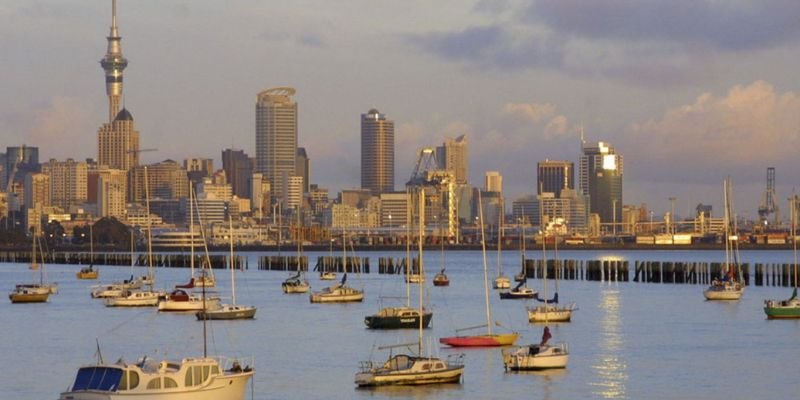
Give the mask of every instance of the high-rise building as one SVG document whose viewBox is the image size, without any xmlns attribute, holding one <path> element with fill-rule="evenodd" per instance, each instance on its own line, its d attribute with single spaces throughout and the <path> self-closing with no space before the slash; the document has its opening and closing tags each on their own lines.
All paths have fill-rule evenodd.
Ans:
<svg viewBox="0 0 800 400">
<path fill-rule="evenodd" d="M 562 161 L 546 160 L 537 164 L 537 194 L 547 193 L 554 193 L 556 198 L 560 198 L 562 189 L 574 189 L 574 163 L 567 161 Z"/>
<path fill-rule="evenodd" d="M 51 205 L 50 179 L 48 174 L 42 173 L 30 173 L 25 175 L 24 190 L 24 199 L 25 207 L 29 209 L 46 207 Z"/>
<path fill-rule="evenodd" d="M 291 98 L 295 93 L 295 89 L 287 87 L 278 87 L 263 91 L 257 95 L 256 110 L 256 172 L 262 173 L 271 186 L 272 190 L 272 198 L 276 201 L 285 201 L 283 190 L 288 179 L 296 174 L 296 163 L 298 136 L 298 114 L 297 103 Z"/>
<path fill-rule="evenodd" d="M 222 157 L 223 169 L 227 177 L 227 181 L 231 186 L 233 194 L 241 198 L 249 198 L 251 190 L 250 184 L 253 173 L 249 156 L 242 150 L 226 149 L 222 151 Z"/>
<path fill-rule="evenodd" d="M 491 192 L 502 193 L 503 189 L 503 178 L 499 171 L 488 171 L 485 173 L 484 192 Z"/>
<path fill-rule="evenodd" d="M 107 168 L 116 169 L 127 171 L 139 164 L 139 132 L 135 127 L 133 118 L 131 114 L 127 109 L 123 108 L 111 122 L 102 125 L 98 131 L 98 164 Z"/>
<path fill-rule="evenodd" d="M 310 159 L 309 159 L 305 148 L 299 147 L 297 151 L 296 170 L 295 175 L 303 178 L 303 193 L 309 193 L 310 189 L 310 173 L 311 175 Z"/>
<path fill-rule="evenodd" d="M 303 180 L 302 176 L 292 176 L 287 180 L 286 185 L 287 185 L 284 191 L 286 199 L 285 204 L 287 208 L 298 209 L 302 205 L 303 195 Z"/>
<path fill-rule="evenodd" d="M 186 172 L 178 163 L 172 160 L 165 160 L 165 161 L 147 166 L 138 166 L 132 169 L 129 173 L 128 195 L 131 202 L 145 203 L 147 192 L 149 192 L 149 199 L 161 198 L 159 199 L 180 199 L 188 196 L 188 180 Z M 148 186 L 145 186 L 145 174 L 147 177 Z"/>
<path fill-rule="evenodd" d="M 378 196 L 381 192 L 394 192 L 394 122 L 386 118 L 385 114 L 381 114 L 378 110 L 373 108 L 366 113 L 361 115 L 361 188 L 369 190 L 373 195 Z"/>
<path fill-rule="evenodd" d="M 467 144 L 466 135 L 461 135 L 454 139 L 447 138 L 442 146 L 436 147 L 437 159 L 440 169 L 452 171 L 455 178 L 456 184 L 466 184 L 468 177 L 468 169 Z"/>
<path fill-rule="evenodd" d="M 97 177 L 96 197 L 97 201 L 97 213 L 99 217 L 114 217 L 121 220 L 125 217 L 126 211 L 127 187 L 127 174 L 125 171 L 116 169 L 100 169 L 96 171 Z"/>
<path fill-rule="evenodd" d="M 88 168 L 86 163 L 68 159 L 62 162 L 53 159 L 42 165 L 42 173 L 47 174 L 50 182 L 51 204 L 67 211 L 72 207 L 76 207 L 81 205 L 87 201 L 87 178 Z"/>
<path fill-rule="evenodd" d="M 1 191 L 5 191 L 10 179 L 14 179 L 17 182 L 22 182 L 25 178 L 26 174 L 40 171 L 38 147 L 28 146 L 23 144 L 22 146 L 10 146 L 6 148 L 4 167 L 5 174 L 3 176 Z"/>
<path fill-rule="evenodd" d="M 599 215 L 601 223 L 620 222 L 622 217 L 623 159 L 610 144 L 602 142 L 596 143 L 583 143 L 582 147 L 583 151 L 580 160 L 580 188 L 584 194 L 589 196 L 589 211 Z"/>
</svg>

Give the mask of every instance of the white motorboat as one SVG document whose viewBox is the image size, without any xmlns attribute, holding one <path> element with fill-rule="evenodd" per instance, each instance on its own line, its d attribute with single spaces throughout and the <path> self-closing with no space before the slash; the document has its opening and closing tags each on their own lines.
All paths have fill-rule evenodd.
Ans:
<svg viewBox="0 0 800 400">
<path fill-rule="evenodd" d="M 568 346 L 564 343 L 552 344 L 554 345 L 547 344 L 541 345 L 537 344 L 533 345 L 515 347 L 501 350 L 505 368 L 512 371 L 527 370 L 561 369 L 566 368 L 569 358 Z"/>
<path fill-rule="evenodd" d="M 503 275 L 500 275 L 494 279 L 493 286 L 494 289 L 509 289 L 511 286 L 511 280 L 507 277 Z"/>
<path fill-rule="evenodd" d="M 213 310 L 220 307 L 220 299 L 216 296 L 203 298 L 203 296 L 195 294 L 191 294 L 181 289 L 176 289 L 160 299 L 158 303 L 158 310 L 168 312 L 193 312 L 207 310 Z"/>
<path fill-rule="evenodd" d="M 408 274 L 406 277 L 406 282 L 415 284 L 424 283 L 425 279 L 424 275 L 422 274 Z"/>
<path fill-rule="evenodd" d="M 79 368 L 75 380 L 68 391 L 61 393 L 59 400 L 113 400 L 134 399 L 163 400 L 244 400 L 249 382 L 255 374 L 251 364 L 241 368 L 239 361 L 211 358 L 185 358 L 179 361 L 165 360 L 157 363 L 144 359 L 134 365 L 120 361 L 114 364 L 100 363 Z"/>
<path fill-rule="evenodd" d="M 141 291 L 135 290 L 133 291 L 125 291 L 120 297 L 110 297 L 104 299 L 104 304 L 109 307 L 150 307 L 158 305 L 159 300 L 161 296 L 166 295 L 163 293 L 152 291 Z"/>
</svg>

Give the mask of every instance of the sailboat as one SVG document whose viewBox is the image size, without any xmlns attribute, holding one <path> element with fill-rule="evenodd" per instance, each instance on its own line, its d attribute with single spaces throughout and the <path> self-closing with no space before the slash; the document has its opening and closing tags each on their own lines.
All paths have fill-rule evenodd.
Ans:
<svg viewBox="0 0 800 400">
<path fill-rule="evenodd" d="M 552 336 L 548 324 L 550 315 L 562 321 L 565 315 L 568 321 L 571 310 L 561 310 L 556 306 L 548 305 L 549 301 L 545 301 L 545 305 L 534 309 L 535 315 L 543 317 L 545 324 L 541 341 L 537 344 L 532 344 L 515 348 L 501 350 L 505 370 L 527 370 L 560 369 L 565 368 L 570 358 L 567 343 L 547 344 Z M 547 298 L 547 265 L 544 261 L 543 286 L 544 297 Z M 543 257 L 545 261 L 544 250 L 545 237 L 543 231 L 542 235 L 543 249 Z M 529 310 L 529 320 L 531 317 L 531 310 Z M 557 291 L 555 296 L 557 304 Z"/>
<path fill-rule="evenodd" d="M 421 324 L 423 328 L 427 328 L 431 322 L 433 314 L 431 310 L 427 310 L 421 305 L 418 307 L 411 307 L 410 300 L 410 280 L 406 278 L 406 305 L 397 307 L 381 307 L 377 314 L 367 316 L 364 320 L 365 325 L 370 329 L 413 329 L 417 327 Z M 411 265 L 409 246 L 407 240 L 407 265 Z M 417 259 L 420 267 L 419 271 L 422 272 L 422 258 L 420 252 Z M 406 276 L 410 275 L 410 268 L 406 268 Z M 424 207 L 419 213 L 424 213 Z M 424 197 L 425 194 L 419 194 Z"/>
<path fill-rule="evenodd" d="M 82 268 L 76 274 L 76 278 L 84 280 L 90 280 L 97 279 L 99 274 L 98 270 L 94 269 L 94 265 L 93 238 L 93 226 L 91 223 L 89 226 L 90 232 L 89 236 L 90 242 L 90 266 Z"/>
<path fill-rule="evenodd" d="M 297 215 L 298 226 L 296 238 L 297 238 L 297 253 L 296 260 L 297 270 L 295 275 L 291 276 L 282 282 L 282 288 L 283 292 L 288 294 L 297 293 L 307 293 L 310 289 L 310 284 L 305 277 L 303 271 L 301 270 L 302 250 L 302 228 L 300 225 L 300 211 L 298 206 L 296 211 Z"/>
<path fill-rule="evenodd" d="M 502 259 L 501 255 L 502 251 L 502 224 L 504 216 L 504 211 L 501 211 L 499 218 L 498 228 L 497 257 L 497 264 L 498 276 L 494 280 L 493 285 L 494 289 L 509 289 L 511 286 L 511 281 L 508 277 L 504 275 L 502 267 Z M 480 222 L 483 224 L 483 221 Z"/>
<path fill-rule="evenodd" d="M 208 255 L 208 250 L 204 234 L 202 222 L 198 213 L 198 218 L 205 251 L 205 255 L 201 267 L 201 272 L 199 276 L 195 276 L 195 261 L 194 250 L 195 246 L 194 215 L 194 211 L 193 207 L 196 202 L 196 198 L 191 180 L 189 183 L 189 196 L 190 232 L 191 241 L 190 250 L 190 280 L 187 284 L 175 285 L 175 289 L 188 289 L 204 287 L 215 287 L 216 281 L 210 266 L 210 261 Z"/>
<path fill-rule="evenodd" d="M 333 260 L 333 244 L 335 240 L 331 238 L 329 242 L 329 256 L 327 260 L 323 262 L 322 269 L 321 268 L 319 279 L 322 280 L 336 280 L 336 273 L 330 270 L 332 268 Z"/>
<path fill-rule="evenodd" d="M 741 267 L 738 252 L 738 237 L 735 228 L 732 229 L 732 209 L 731 184 L 729 176 L 724 182 L 724 218 L 725 228 L 724 232 L 725 236 L 725 263 L 722 270 L 722 274 L 719 278 L 715 278 L 710 285 L 703 293 L 707 300 L 739 300 L 743 294 L 744 290 L 744 283 L 742 279 Z"/>
<path fill-rule="evenodd" d="M 40 303 L 47 302 L 52 290 L 44 283 L 44 261 L 40 267 L 35 260 L 37 260 L 36 245 L 38 237 L 34 231 L 33 237 L 30 268 L 33 270 L 39 270 L 39 283 L 17 284 L 14 289 L 9 295 L 10 303 Z"/>
<path fill-rule="evenodd" d="M 442 267 L 439 273 L 436 274 L 433 279 L 433 286 L 449 286 L 450 282 L 449 278 L 445 272 L 445 259 L 444 244 L 444 240 L 441 240 L 441 265 Z"/>
<path fill-rule="evenodd" d="M 317 303 L 344 302 L 359 302 L 363 301 L 364 295 L 364 291 L 346 285 L 347 275 L 347 251 L 346 253 L 347 242 L 346 233 L 343 231 L 343 260 L 345 272 L 340 282 L 316 292 L 312 292 L 310 295 L 310 303 Z"/>
<path fill-rule="evenodd" d="M 415 385 L 449 383 L 460 383 L 464 371 L 463 354 L 451 355 L 445 360 L 431 355 L 425 356 L 423 352 L 423 320 L 418 320 L 418 331 L 417 354 L 402 354 L 393 355 L 391 349 L 402 347 L 411 347 L 414 343 L 380 347 L 379 350 L 390 350 L 388 360 L 378 366 L 369 361 L 361 362 L 360 372 L 355 375 L 355 384 L 360 387 L 399 385 Z M 422 210 L 424 206 L 424 194 L 420 190 L 420 240 L 418 246 L 420 272 L 424 271 L 422 260 L 422 237 L 424 233 L 423 215 Z M 419 313 L 423 313 L 423 285 L 419 285 Z"/>
<path fill-rule="evenodd" d="M 527 278 L 526 268 L 525 263 L 526 263 L 525 256 L 526 251 L 525 246 L 526 242 L 525 233 L 525 226 L 523 222 L 520 227 L 520 241 L 521 269 L 520 273 L 516 274 L 514 278 L 515 282 L 521 282 Z"/>
<path fill-rule="evenodd" d="M 145 165 L 144 169 L 147 219 L 148 255 L 148 272 L 146 278 L 141 280 L 149 285 L 149 290 L 144 290 L 124 289 L 121 295 L 116 297 L 108 297 L 103 300 L 107 307 L 149 307 L 158 305 L 159 302 L 164 293 L 155 291 L 153 286 L 155 282 L 153 269 L 152 250 L 152 227 L 150 215 L 149 188 L 147 174 L 147 168 Z"/>
<path fill-rule="evenodd" d="M 795 319 L 800 318 L 800 300 L 797 295 L 798 281 L 798 263 L 796 233 L 796 206 L 797 196 L 793 195 L 790 202 L 791 214 L 791 234 L 793 246 L 793 264 L 794 286 L 791 297 L 786 300 L 774 300 L 770 299 L 764 301 L 764 311 L 769 319 Z"/>
<path fill-rule="evenodd" d="M 486 256 L 485 233 L 483 221 L 483 210 L 481 196 L 479 195 L 480 224 L 481 230 L 481 239 L 483 259 L 484 285 L 486 318 L 486 324 L 459 329 L 455 333 L 486 327 L 487 331 L 485 334 L 444 337 L 439 339 L 440 343 L 455 347 L 477 347 L 500 346 L 513 345 L 520 335 L 516 332 L 502 334 L 492 333 L 491 313 L 489 295 L 487 264 Z"/>
<path fill-rule="evenodd" d="M 553 298 L 547 299 L 547 266 L 546 243 L 546 228 L 542 233 L 542 253 L 544 299 L 535 296 L 536 300 L 544 304 L 527 308 L 529 322 L 569 322 L 571 319 L 572 312 L 576 310 L 576 305 L 572 303 L 565 305 L 559 305 L 558 289 L 559 267 L 557 252 L 558 237 L 554 241 L 555 279 L 556 288 Z"/>
<path fill-rule="evenodd" d="M 206 319 L 221 320 L 248 319 L 254 318 L 257 310 L 254 306 L 239 305 L 236 303 L 235 280 L 235 271 L 233 245 L 233 227 L 231 219 L 229 215 L 230 260 L 229 264 L 231 273 L 231 290 L 232 300 L 231 304 L 222 304 L 219 308 L 213 309 L 202 310 L 196 313 L 196 317 L 200 320 Z"/>
</svg>

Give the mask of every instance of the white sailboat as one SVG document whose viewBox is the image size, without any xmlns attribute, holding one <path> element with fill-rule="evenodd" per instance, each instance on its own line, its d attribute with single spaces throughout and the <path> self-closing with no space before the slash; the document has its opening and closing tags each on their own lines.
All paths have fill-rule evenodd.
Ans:
<svg viewBox="0 0 800 400">
<path fill-rule="evenodd" d="M 499 218 L 498 227 L 497 255 L 497 266 L 498 276 L 494 280 L 493 285 L 494 289 L 509 289 L 511 286 L 511 279 L 506 276 L 503 272 L 502 263 L 502 233 L 503 225 L 504 211 L 501 211 Z"/>
<path fill-rule="evenodd" d="M 302 228 L 300 224 L 300 211 L 298 206 L 297 215 L 297 248 L 296 263 L 297 267 L 296 274 L 291 276 L 282 282 L 282 289 L 284 293 L 291 294 L 295 294 L 307 293 L 311 287 L 309 282 L 301 269 L 302 251 L 303 251 L 302 246 Z"/>
<path fill-rule="evenodd" d="M 207 245 L 205 239 L 202 222 L 198 213 L 198 222 L 200 226 L 201 235 L 205 252 L 205 257 L 202 263 L 199 276 L 195 276 L 195 258 L 194 251 L 196 240 L 196 235 L 194 229 L 194 206 L 196 202 L 196 198 L 191 180 L 189 183 L 189 205 L 190 223 L 189 227 L 191 240 L 190 251 L 190 279 L 188 283 L 179 285 L 175 285 L 175 289 L 187 289 L 207 287 L 216 287 L 216 281 L 211 268 Z"/>
<path fill-rule="evenodd" d="M 543 304 L 527 308 L 529 322 L 568 322 L 571 320 L 572 312 L 578 309 L 574 303 L 559 305 L 558 288 L 558 282 L 560 269 L 558 261 L 557 250 L 558 237 L 554 238 L 555 281 L 556 288 L 553 298 L 548 299 L 547 288 L 547 270 L 546 239 L 546 232 L 549 230 L 556 231 L 557 227 L 553 224 L 549 224 L 550 229 L 546 228 L 542 233 L 542 257 L 544 289 L 544 299 L 540 299 L 537 295 L 535 299 Z"/>
<path fill-rule="evenodd" d="M 380 347 L 379 350 L 390 350 L 389 358 L 384 363 L 376 365 L 371 361 L 361 362 L 360 372 L 355 375 L 355 384 L 361 387 L 397 385 L 415 385 L 449 383 L 460 383 L 464 371 L 463 354 L 452 355 L 445 359 L 429 355 L 425 356 L 423 352 L 423 323 L 420 318 L 418 328 L 417 354 L 402 354 L 392 355 L 391 349 L 402 347 L 407 348 L 415 343 Z M 420 272 L 424 271 L 422 259 L 422 246 L 424 231 L 423 215 L 424 205 L 424 192 L 420 191 L 420 236 L 418 252 Z M 419 285 L 419 313 L 423 313 L 423 285 Z"/>
<path fill-rule="evenodd" d="M 148 274 L 144 281 L 148 282 L 149 290 L 125 289 L 120 296 L 104 298 L 104 304 L 108 307 L 149 307 L 156 306 L 164 293 L 153 290 L 155 281 L 154 275 L 152 255 L 152 227 L 150 215 L 149 189 L 147 173 L 147 165 L 144 168 L 146 202 L 147 220 L 148 250 Z"/>
<path fill-rule="evenodd" d="M 733 222 L 731 190 L 731 182 L 729 176 L 724 182 L 724 191 L 725 251 L 725 263 L 723 266 L 720 277 L 714 279 L 709 287 L 703 292 L 704 296 L 707 300 L 739 300 L 744 292 L 744 282 L 743 282 L 738 250 L 738 236 Z"/>
<path fill-rule="evenodd" d="M 566 310 L 560 310 L 558 306 L 550 305 L 547 300 L 542 308 L 536 315 L 543 317 L 544 326 L 542 339 L 539 343 L 501 350 L 505 369 L 514 371 L 521 370 L 565 369 L 569 359 L 569 352 L 567 343 L 548 344 L 551 337 L 550 329 L 547 325 L 551 316 L 563 320 Z M 543 278 L 543 291 L 546 300 L 547 297 L 547 267 L 546 262 L 542 264 L 544 269 Z M 544 253 L 544 231 L 542 235 Z M 531 311 L 529 310 L 529 319 Z"/>
<path fill-rule="evenodd" d="M 196 317 L 201 320 L 204 319 L 225 320 L 246 319 L 250 319 L 254 318 L 257 309 L 253 306 L 239 305 L 236 303 L 235 280 L 235 267 L 233 247 L 233 227 L 231 219 L 229 215 L 229 241 L 230 245 L 229 264 L 231 275 L 231 304 L 224 304 L 215 309 L 202 310 L 196 313 Z"/>
<path fill-rule="evenodd" d="M 343 260 L 345 272 L 340 282 L 316 292 L 310 293 L 310 303 L 330 303 L 353 302 L 359 302 L 363 301 L 364 295 L 364 291 L 346 285 L 347 275 L 347 254 L 346 250 L 347 244 L 346 232 L 343 232 Z"/>
</svg>

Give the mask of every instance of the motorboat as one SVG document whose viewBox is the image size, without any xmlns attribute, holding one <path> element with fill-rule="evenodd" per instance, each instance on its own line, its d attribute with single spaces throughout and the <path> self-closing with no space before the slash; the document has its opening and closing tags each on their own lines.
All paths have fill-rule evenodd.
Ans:
<svg viewBox="0 0 800 400">
<path fill-rule="evenodd" d="M 450 282 L 448 277 L 445 273 L 445 269 L 443 269 L 433 277 L 433 285 L 436 286 L 449 286 Z"/>
<path fill-rule="evenodd" d="M 186 312 L 218 309 L 221 303 L 219 297 L 204 297 L 200 295 L 188 293 L 182 289 L 176 289 L 160 299 L 158 303 L 158 311 L 173 312 Z"/>
<path fill-rule="evenodd" d="M 80 367 L 71 387 L 60 395 L 59 400 L 93 400 L 106 399 L 110 400 L 133 399 L 164 400 L 186 399 L 197 400 L 244 400 L 249 384 L 255 373 L 251 365 L 241 367 L 240 361 L 211 358 L 185 358 L 179 361 L 164 360 L 157 363 L 145 358 L 134 364 L 126 363 L 122 360 L 113 364 L 100 363 Z"/>
<path fill-rule="evenodd" d="M 109 297 L 104 299 L 104 304 L 108 307 L 150 307 L 157 306 L 161 297 L 166 294 L 153 291 L 147 291 L 133 290 L 131 291 L 125 290 L 121 296 L 115 297 Z"/>
<path fill-rule="evenodd" d="M 558 369 L 566 368 L 569 360 L 569 353 L 567 343 L 551 344 L 535 344 L 527 346 L 519 346 L 501 350 L 504 366 L 506 370 L 516 371 L 533 370 Z"/>
<path fill-rule="evenodd" d="M 325 288 L 317 292 L 313 292 L 310 296 L 310 303 L 345 302 L 362 302 L 364 297 L 364 291 L 345 285 L 347 274 L 344 274 L 341 282 Z"/>
</svg>

